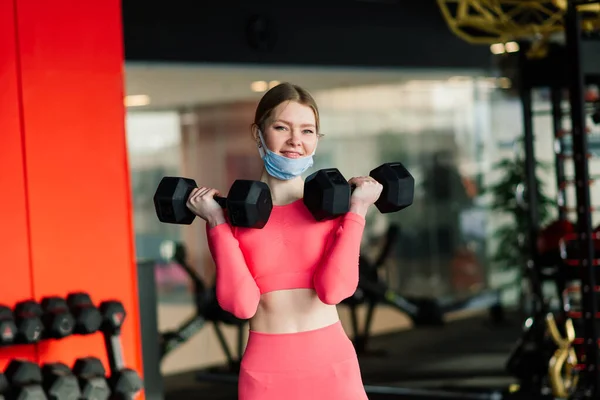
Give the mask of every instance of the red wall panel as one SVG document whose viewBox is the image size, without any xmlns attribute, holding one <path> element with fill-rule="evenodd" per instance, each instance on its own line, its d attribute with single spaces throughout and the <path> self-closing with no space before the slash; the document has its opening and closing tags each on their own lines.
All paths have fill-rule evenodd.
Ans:
<svg viewBox="0 0 600 400">
<path fill-rule="evenodd" d="M 23 87 L 23 113 L 31 238 L 31 252 L 33 275 L 33 289 L 36 299 L 49 295 L 65 296 L 69 291 L 82 290 L 89 292 L 96 303 L 113 297 L 123 302 L 128 313 L 122 334 L 126 365 L 141 371 L 141 361 L 131 206 L 124 120 L 123 91 L 123 59 L 120 0 L 107 0 L 99 3 L 76 0 L 60 0 L 48 2 L 17 0 L 17 16 Z M 76 358 L 91 355 L 97 356 L 106 361 L 104 346 L 100 335 L 89 337 L 72 337 L 39 345 L 40 362 L 59 360 L 71 364 Z"/>
<path fill-rule="evenodd" d="M 0 303 L 12 308 L 16 302 L 32 296 L 31 281 L 31 268 L 29 256 L 27 205 L 22 139 L 22 133 L 20 117 L 20 104 L 14 4 L 13 0 L 0 1 L 0 171 L 0 187 L 3 191 L 0 210 L 0 247 L 2 251 L 2 262 L 0 262 Z M 0 348 L 0 369 L 4 369 L 7 362 L 14 357 L 21 357 L 35 360 L 35 347 L 32 345 Z"/>
</svg>

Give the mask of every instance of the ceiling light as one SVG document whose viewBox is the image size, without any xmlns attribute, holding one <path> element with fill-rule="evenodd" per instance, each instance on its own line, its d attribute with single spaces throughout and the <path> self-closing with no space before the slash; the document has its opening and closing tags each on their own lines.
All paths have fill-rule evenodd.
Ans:
<svg viewBox="0 0 600 400">
<path fill-rule="evenodd" d="M 265 81 L 253 81 L 251 85 L 251 90 L 255 92 L 263 92 L 267 90 L 268 88 L 268 83 Z"/>
<path fill-rule="evenodd" d="M 490 46 L 490 51 L 494 54 L 496 55 L 505 53 L 505 45 L 501 43 L 495 43 Z"/>
<path fill-rule="evenodd" d="M 147 95 L 130 95 L 125 97 L 124 102 L 125 106 L 128 107 L 134 107 L 145 106 L 150 104 L 150 97 Z"/>
<path fill-rule="evenodd" d="M 269 88 L 272 88 L 280 84 L 280 81 L 274 80 L 273 80 L 269 82 Z"/>
<path fill-rule="evenodd" d="M 518 52 L 519 50 L 519 45 L 517 42 L 511 41 L 513 42 L 508 42 L 504 45 L 506 52 L 511 53 Z"/>
</svg>

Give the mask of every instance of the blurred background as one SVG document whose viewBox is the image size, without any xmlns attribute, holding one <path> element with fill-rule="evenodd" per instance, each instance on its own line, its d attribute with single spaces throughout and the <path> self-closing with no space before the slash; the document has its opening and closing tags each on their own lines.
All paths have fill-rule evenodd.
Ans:
<svg viewBox="0 0 600 400">
<path fill-rule="evenodd" d="M 133 197 L 136 251 L 139 260 L 154 260 L 159 304 L 159 329 L 175 328 L 194 309 L 192 283 L 177 265 L 161 260 L 160 244 L 167 239 L 185 243 L 191 265 L 210 286 L 214 279 L 214 266 L 206 244 L 204 223 L 182 226 L 159 223 L 151 199 L 163 175 L 185 176 L 226 193 L 235 179 L 258 179 L 262 164 L 249 132 L 257 102 L 268 88 L 285 81 L 300 85 L 313 93 L 320 110 L 323 137 L 315 156 L 315 164 L 306 174 L 322 168 L 337 167 L 346 178 L 365 173 L 384 162 L 401 161 L 415 177 L 416 191 L 414 205 L 399 213 L 383 215 L 375 212 L 368 216 L 362 253 L 374 252 L 391 223 L 401 227 L 394 254 L 382 269 L 389 287 L 404 295 L 462 298 L 489 288 L 502 288 L 502 302 L 508 306 L 520 304 L 522 293 L 520 260 L 505 255 L 513 253 L 521 233 L 513 207 L 494 207 L 503 180 L 512 182 L 504 196 L 512 196 L 518 183 L 523 182 L 523 122 L 521 102 L 514 78 L 497 60 L 506 53 L 519 54 L 517 42 L 498 46 L 468 44 L 450 31 L 434 1 L 329 1 L 325 3 L 226 2 L 193 13 L 191 3 L 175 2 L 166 9 L 133 1 L 123 1 L 126 51 L 126 122 Z M 550 200 L 557 197 L 553 128 L 547 89 L 533 92 L 535 144 L 541 190 Z M 166 375 L 212 364 L 223 359 L 212 331 L 204 330 L 183 347 L 170 354 L 160 366 Z M 375 317 L 374 333 L 405 329 L 410 325 L 400 315 L 381 312 Z M 556 207 L 547 206 L 546 221 L 557 217 Z M 600 193 L 592 187 L 592 197 Z M 573 202 L 574 191 L 567 192 Z"/>
</svg>

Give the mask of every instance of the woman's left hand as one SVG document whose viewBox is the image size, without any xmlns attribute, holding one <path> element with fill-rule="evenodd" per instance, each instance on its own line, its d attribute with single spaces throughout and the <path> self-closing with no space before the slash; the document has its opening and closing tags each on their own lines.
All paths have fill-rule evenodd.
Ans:
<svg viewBox="0 0 600 400">
<path fill-rule="evenodd" d="M 360 214 L 366 214 L 368 207 L 377 201 L 382 191 L 383 187 L 378 181 L 369 176 L 363 176 L 359 177 L 353 177 L 348 181 L 351 186 L 356 186 L 352 193 L 350 201 L 351 211 L 359 211 Z"/>
</svg>

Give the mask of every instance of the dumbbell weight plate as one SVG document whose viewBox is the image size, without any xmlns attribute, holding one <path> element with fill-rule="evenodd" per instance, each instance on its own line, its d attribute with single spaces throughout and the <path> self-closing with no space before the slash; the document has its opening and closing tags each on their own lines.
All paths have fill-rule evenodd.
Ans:
<svg viewBox="0 0 600 400">
<path fill-rule="evenodd" d="M 350 205 L 351 188 L 348 182 L 337 168 L 320 169 L 309 176 L 305 179 L 303 202 L 316 220 L 319 221 L 335 218 L 348 212 Z"/>
<path fill-rule="evenodd" d="M 98 309 L 94 305 L 89 294 L 84 292 L 75 292 L 69 294 L 66 300 L 70 311 L 75 319 L 74 333 L 84 335 L 94 333 L 99 329 L 102 322 L 102 317 Z"/>
<path fill-rule="evenodd" d="M 226 205 L 231 224 L 234 226 L 260 229 L 264 227 L 268 221 L 273 207 L 271 194 L 268 186 L 265 182 L 250 180 L 236 180 L 231 187 L 226 200 Z"/>
<path fill-rule="evenodd" d="M 78 379 L 80 387 L 82 400 L 107 400 L 111 393 L 108 383 L 105 377 L 106 371 L 101 361 L 95 357 L 84 357 L 76 360 L 72 370 Z"/>
<path fill-rule="evenodd" d="M 189 225 L 194 221 L 195 216 L 186 206 L 186 202 L 193 189 L 197 187 L 196 183 L 193 179 L 167 176 L 162 178 L 158 186 L 153 199 L 158 220 L 164 223 L 182 224 Z"/>
<path fill-rule="evenodd" d="M 108 381 L 114 398 L 121 399 L 127 399 L 132 398 L 143 389 L 143 383 L 139 375 L 135 370 L 129 368 L 125 368 L 110 376 Z"/>
<path fill-rule="evenodd" d="M 375 203 L 375 205 L 381 213 L 389 213 L 399 211 L 409 206 L 413 203 L 414 195 L 414 178 L 404 166 L 398 162 L 386 163 L 372 170 L 369 175 L 380 183 L 383 187 L 382 192 L 379 198 Z"/>
<path fill-rule="evenodd" d="M 66 300 L 56 296 L 50 296 L 42 299 L 41 304 L 43 314 L 40 316 L 44 324 L 46 336 L 52 338 L 62 338 L 72 334 L 75 324 L 74 317 L 70 314 Z"/>
<path fill-rule="evenodd" d="M 81 398 L 81 394 L 77 378 L 71 371 L 67 365 L 58 362 L 45 364 L 42 368 L 43 386 L 49 400 L 78 400 Z"/>
<path fill-rule="evenodd" d="M 5 306 L 0 305 L 0 345 L 8 345 L 13 343 L 17 335 L 17 327 L 14 321 L 12 310 Z"/>
<path fill-rule="evenodd" d="M 5 395 L 8 395 L 9 387 L 10 389 L 9 383 L 7 379 L 4 374 L 0 373 L 0 400 L 1 400 L 5 399 Z"/>
<path fill-rule="evenodd" d="M 16 341 L 23 344 L 36 343 L 42 338 L 44 327 L 40 317 L 39 317 L 43 312 L 39 304 L 32 300 L 20 301 L 15 306 L 14 315 L 17 328 L 17 332 Z"/>
<path fill-rule="evenodd" d="M 42 387 L 42 377 L 41 368 L 35 363 L 30 361 L 18 359 L 13 359 L 6 368 L 5 374 L 10 386 L 10 394 L 9 398 L 22 399 L 33 399 L 46 400 L 47 398 Z"/>
</svg>

